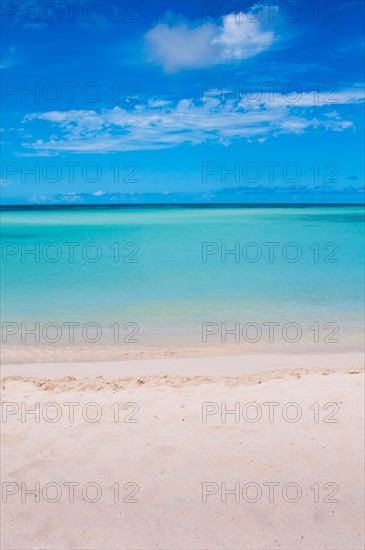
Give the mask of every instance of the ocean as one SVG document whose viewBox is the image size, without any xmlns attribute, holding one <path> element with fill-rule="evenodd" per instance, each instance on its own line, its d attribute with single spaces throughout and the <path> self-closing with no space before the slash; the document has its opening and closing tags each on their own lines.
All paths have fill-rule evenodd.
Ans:
<svg viewBox="0 0 365 550">
<path fill-rule="evenodd" d="M 3 362 L 80 360 L 110 360 L 149 356 L 249 353 L 304 353 L 358 351 L 363 347 L 364 282 L 364 209 L 360 206 L 251 206 L 156 206 L 143 207 L 65 207 L 3 207 L 1 218 L 2 253 L 1 262 L 2 281 L 1 286 Z"/>
</svg>

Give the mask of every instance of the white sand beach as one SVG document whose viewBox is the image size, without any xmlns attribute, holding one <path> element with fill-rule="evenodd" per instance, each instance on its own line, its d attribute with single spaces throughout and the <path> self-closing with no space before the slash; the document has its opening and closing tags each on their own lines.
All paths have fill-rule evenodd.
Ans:
<svg viewBox="0 0 365 550">
<path fill-rule="evenodd" d="M 314 356 L 261 356 L 170 359 L 103 363 L 3 365 L 2 370 L 2 549 L 8 549 L 328 549 L 362 549 L 363 543 L 363 359 L 359 353 Z"/>
</svg>

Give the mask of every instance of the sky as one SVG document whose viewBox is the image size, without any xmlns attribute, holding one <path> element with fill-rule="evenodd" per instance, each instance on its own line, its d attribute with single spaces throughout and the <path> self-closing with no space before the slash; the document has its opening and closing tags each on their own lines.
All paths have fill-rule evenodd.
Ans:
<svg viewBox="0 0 365 550">
<path fill-rule="evenodd" d="M 363 0 L 311 1 L 266 0 L 262 2 L 175 0 L 121 1 L 96 0 L 1 1 L 2 39 L 1 74 L 2 140 L 1 193 L 3 204 L 64 204 L 178 202 L 363 202 L 364 164 L 364 69 Z"/>
</svg>

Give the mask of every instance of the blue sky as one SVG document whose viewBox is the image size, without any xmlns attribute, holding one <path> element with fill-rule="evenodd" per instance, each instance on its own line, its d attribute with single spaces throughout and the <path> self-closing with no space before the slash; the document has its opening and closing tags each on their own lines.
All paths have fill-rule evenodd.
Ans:
<svg viewBox="0 0 365 550">
<path fill-rule="evenodd" d="M 45 2 L 29 1 L 2 1 L 2 181 L 1 190 L 3 203 L 51 204 L 56 203 L 181 202 L 363 202 L 364 163 L 363 102 L 363 1 L 353 0 L 330 2 L 295 1 L 235 2 L 197 1 L 76 1 L 57 0 Z"/>
</svg>

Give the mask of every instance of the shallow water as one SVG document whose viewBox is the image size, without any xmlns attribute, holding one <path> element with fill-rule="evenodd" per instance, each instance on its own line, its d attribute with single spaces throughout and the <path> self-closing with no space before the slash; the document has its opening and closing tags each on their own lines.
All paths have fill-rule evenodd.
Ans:
<svg viewBox="0 0 365 550">
<path fill-rule="evenodd" d="M 31 346 L 34 354 L 47 359 L 54 355 L 72 360 L 83 355 L 82 349 L 87 348 L 86 358 L 112 358 L 143 353 L 209 353 L 288 350 L 292 352 L 342 351 L 361 349 L 364 293 L 364 220 L 362 207 L 342 206 L 193 208 L 164 206 L 151 208 L 93 208 L 15 209 L 2 211 L 2 295 L 3 343 L 6 351 L 12 349 L 10 360 L 24 352 L 24 345 Z M 69 322 L 80 324 L 70 327 Z"/>
</svg>

